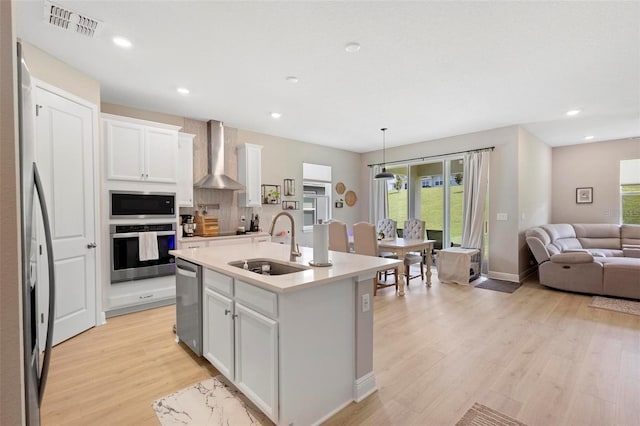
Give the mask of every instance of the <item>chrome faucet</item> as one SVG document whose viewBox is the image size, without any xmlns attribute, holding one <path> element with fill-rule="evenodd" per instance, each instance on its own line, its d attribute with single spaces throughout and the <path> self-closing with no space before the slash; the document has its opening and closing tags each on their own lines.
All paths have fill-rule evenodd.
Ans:
<svg viewBox="0 0 640 426">
<path fill-rule="evenodd" d="M 293 216 L 289 212 L 282 211 L 276 215 L 273 219 L 269 231 L 269 233 L 272 237 L 273 235 L 275 224 L 278 218 L 283 215 L 289 217 L 291 224 L 291 244 L 290 261 L 295 261 L 297 257 L 301 256 L 298 245 L 295 242 L 295 225 Z"/>
</svg>

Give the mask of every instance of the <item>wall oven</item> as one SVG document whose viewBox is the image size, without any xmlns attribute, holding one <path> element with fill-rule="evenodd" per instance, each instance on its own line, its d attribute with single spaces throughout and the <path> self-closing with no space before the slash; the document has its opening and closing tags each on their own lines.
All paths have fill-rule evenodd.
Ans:
<svg viewBox="0 0 640 426">
<path fill-rule="evenodd" d="M 175 274 L 174 258 L 168 252 L 176 248 L 176 223 L 166 223 L 164 224 L 150 224 L 110 225 L 111 247 L 111 283 L 142 279 Z M 141 261 L 139 254 L 140 232 L 155 232 L 157 237 L 158 253 L 158 259 Z"/>
<path fill-rule="evenodd" d="M 115 219 L 139 219 L 162 218 L 175 218 L 175 193 L 161 193 L 122 191 L 110 191 L 110 218 Z"/>
</svg>

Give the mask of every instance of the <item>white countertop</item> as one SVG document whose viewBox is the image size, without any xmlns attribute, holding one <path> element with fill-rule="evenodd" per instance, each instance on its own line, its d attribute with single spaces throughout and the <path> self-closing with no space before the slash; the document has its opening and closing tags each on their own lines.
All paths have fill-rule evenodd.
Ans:
<svg viewBox="0 0 640 426">
<path fill-rule="evenodd" d="M 244 281 L 272 291 L 282 293 L 325 284 L 356 276 L 396 267 L 403 262 L 399 260 L 329 251 L 329 258 L 334 265 L 327 267 L 310 267 L 309 263 L 313 258 L 313 248 L 299 247 L 303 256 L 296 258 L 296 262 L 290 262 L 290 245 L 264 242 L 248 244 L 228 245 L 220 247 L 213 247 L 173 250 L 168 253 L 172 255 Z M 229 262 L 255 258 L 266 259 L 272 259 L 282 262 L 310 268 L 304 271 L 281 275 L 262 275 L 236 267 L 228 265 Z"/>
<path fill-rule="evenodd" d="M 197 236 L 187 237 L 182 236 L 178 237 L 178 241 L 182 242 L 195 241 L 202 241 L 219 240 L 230 239 L 247 238 L 265 236 L 269 236 L 269 234 L 265 232 L 249 232 L 244 234 L 237 234 L 221 235 L 210 237 Z"/>
</svg>

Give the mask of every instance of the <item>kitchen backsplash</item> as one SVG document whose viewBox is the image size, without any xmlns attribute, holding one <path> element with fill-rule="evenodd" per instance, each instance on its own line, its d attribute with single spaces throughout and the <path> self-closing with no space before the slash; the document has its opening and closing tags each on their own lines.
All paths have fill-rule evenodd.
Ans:
<svg viewBox="0 0 640 426">
<path fill-rule="evenodd" d="M 246 220 L 244 225 L 247 229 L 252 214 L 259 214 L 260 227 L 267 232 L 273 216 L 281 210 L 280 205 L 274 206 L 266 205 L 260 208 L 250 208 L 238 207 L 238 191 L 194 188 L 194 207 L 180 208 L 180 214 L 194 214 L 197 209 L 202 213 L 205 209 L 208 215 L 218 216 L 218 221 L 221 232 L 235 231 L 241 224 L 241 216 L 245 216 Z M 206 122 L 185 118 L 182 132 L 195 134 L 193 151 L 194 155 L 193 174 L 194 182 L 198 181 L 206 174 L 207 158 Z M 237 129 L 225 126 L 225 173 L 232 178 L 237 179 Z M 220 208 L 213 208 L 216 204 Z"/>
</svg>

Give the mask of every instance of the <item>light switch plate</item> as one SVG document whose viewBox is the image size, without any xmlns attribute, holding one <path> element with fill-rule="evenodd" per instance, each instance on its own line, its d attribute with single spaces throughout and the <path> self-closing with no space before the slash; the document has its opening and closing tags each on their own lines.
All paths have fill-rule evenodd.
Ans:
<svg viewBox="0 0 640 426">
<path fill-rule="evenodd" d="M 499 221 L 507 221 L 508 219 L 508 214 L 506 213 L 497 213 L 497 217 L 496 220 Z"/>
</svg>

